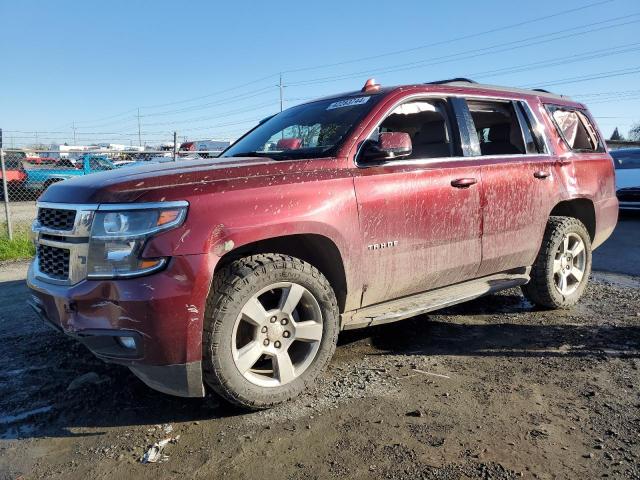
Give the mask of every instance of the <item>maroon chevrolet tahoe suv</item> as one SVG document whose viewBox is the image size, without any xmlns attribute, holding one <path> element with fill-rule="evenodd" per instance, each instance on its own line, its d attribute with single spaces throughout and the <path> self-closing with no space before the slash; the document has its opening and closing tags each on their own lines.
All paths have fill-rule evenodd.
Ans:
<svg viewBox="0 0 640 480">
<path fill-rule="evenodd" d="M 292 398 L 313 382 L 332 357 L 339 331 L 396 321 L 515 286 L 537 307 L 563 308 L 575 305 L 587 286 L 593 249 L 604 242 L 616 226 L 618 207 L 614 183 L 614 165 L 594 121 L 584 105 L 545 91 L 495 87 L 457 79 L 432 83 L 384 88 L 369 80 L 361 90 L 298 105 L 262 121 L 216 158 L 146 165 L 80 177 L 51 185 L 40 198 L 34 229 L 38 253 L 29 271 L 30 303 L 44 320 L 81 342 L 102 360 L 127 366 L 150 387 L 179 396 L 204 396 L 207 387 L 230 401 L 251 408 L 264 408 Z"/>
</svg>

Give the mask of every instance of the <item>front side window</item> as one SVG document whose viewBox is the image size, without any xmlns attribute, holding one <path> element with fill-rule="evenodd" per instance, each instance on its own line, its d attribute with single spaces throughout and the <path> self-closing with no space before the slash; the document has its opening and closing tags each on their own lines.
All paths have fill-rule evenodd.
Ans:
<svg viewBox="0 0 640 480">
<path fill-rule="evenodd" d="M 492 101 L 468 100 L 467 102 L 477 135 L 482 156 L 495 155 L 515 155 L 527 153 L 522 131 L 513 103 L 509 101 Z"/>
<path fill-rule="evenodd" d="M 380 95 L 363 95 L 363 96 L 336 98 L 305 104 L 290 108 L 266 120 L 226 150 L 220 157 L 266 156 L 278 160 L 284 159 L 329 157 L 333 155 L 352 129 L 371 109 L 379 101 Z"/>
<path fill-rule="evenodd" d="M 452 133 L 445 101 L 440 99 L 412 101 L 402 104 L 393 109 L 380 125 L 371 134 L 367 141 L 377 142 L 380 132 L 403 132 L 408 134 L 411 139 L 412 149 L 411 155 L 402 159 L 422 159 L 446 157 L 451 157 L 458 153 L 452 138 Z"/>
<path fill-rule="evenodd" d="M 602 151 L 596 132 L 588 119 L 584 113 L 578 110 L 560 107 L 550 106 L 549 110 L 558 131 L 561 135 L 570 149 L 583 152 L 596 151 Z"/>
</svg>

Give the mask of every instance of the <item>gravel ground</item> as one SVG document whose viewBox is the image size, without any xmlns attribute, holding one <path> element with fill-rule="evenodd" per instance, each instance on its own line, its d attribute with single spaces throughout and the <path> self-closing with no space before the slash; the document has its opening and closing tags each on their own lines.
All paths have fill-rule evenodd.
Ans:
<svg viewBox="0 0 640 480">
<path fill-rule="evenodd" d="M 16 227 L 30 226 L 36 216 L 37 211 L 35 199 L 32 201 L 21 201 L 19 202 L 13 201 L 9 203 L 9 208 L 12 224 Z M 0 201 L 0 224 L 6 223 L 4 202 Z M 4 234 L 4 231 L 0 231 L 0 234 Z"/>
<path fill-rule="evenodd" d="M 150 390 L 124 368 L 99 362 L 84 348 L 42 325 L 24 306 L 27 293 L 23 283 L 25 264 L 1 264 L 0 269 L 0 478 L 272 478 L 295 479 L 334 478 L 443 479 L 492 478 L 640 478 L 640 265 L 627 265 L 628 274 L 595 272 L 584 299 L 572 311 L 536 311 L 515 289 L 395 324 L 341 334 L 337 355 L 311 391 L 295 401 L 268 411 L 247 413 L 231 408 L 213 396 L 204 400 L 174 398 Z M 153 442 L 173 437 L 163 452 L 166 462 L 142 465 L 140 459 Z M 640 219 L 626 219 L 636 239 L 640 237 Z"/>
</svg>

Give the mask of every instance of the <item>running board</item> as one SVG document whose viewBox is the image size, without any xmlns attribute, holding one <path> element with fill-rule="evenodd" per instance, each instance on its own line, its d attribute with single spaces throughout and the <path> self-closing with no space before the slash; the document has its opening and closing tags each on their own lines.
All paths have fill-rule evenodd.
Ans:
<svg viewBox="0 0 640 480">
<path fill-rule="evenodd" d="M 525 284 L 530 280 L 530 266 L 498 274 L 488 276 L 417 294 L 391 301 L 366 307 L 352 312 L 347 312 L 341 316 L 343 330 L 354 329 L 393 322 L 450 306 L 502 290 Z"/>
</svg>

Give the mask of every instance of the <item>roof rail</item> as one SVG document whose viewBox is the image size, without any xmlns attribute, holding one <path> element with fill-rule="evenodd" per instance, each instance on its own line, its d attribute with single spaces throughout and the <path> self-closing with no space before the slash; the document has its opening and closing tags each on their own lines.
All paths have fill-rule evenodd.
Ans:
<svg viewBox="0 0 640 480">
<path fill-rule="evenodd" d="M 535 88 L 531 90 L 534 91 L 545 93 L 551 94 L 553 93 L 545 89 L 539 88 Z"/>
<path fill-rule="evenodd" d="M 473 83 L 473 84 L 477 83 L 477 82 L 467 78 L 462 77 L 459 77 L 455 78 L 437 81 L 427 82 L 427 84 L 432 84 L 436 85 L 441 84 L 445 84 L 458 82 Z"/>
</svg>

